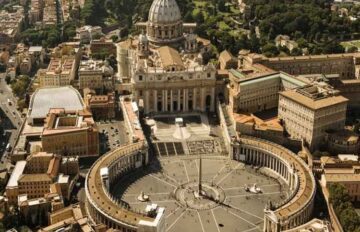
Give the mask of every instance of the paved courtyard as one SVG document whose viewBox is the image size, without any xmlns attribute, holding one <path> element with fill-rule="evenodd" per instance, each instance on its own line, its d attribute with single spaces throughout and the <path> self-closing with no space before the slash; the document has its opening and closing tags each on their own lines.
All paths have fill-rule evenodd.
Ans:
<svg viewBox="0 0 360 232">
<path fill-rule="evenodd" d="M 141 202 L 136 199 L 142 191 L 149 196 L 151 203 L 155 203 L 166 208 L 166 231 L 173 232 L 181 232 L 185 231 L 200 232 L 233 232 L 262 231 L 264 214 L 263 210 L 269 201 L 278 202 L 285 198 L 288 191 L 287 187 L 275 180 L 261 174 L 257 170 L 236 161 L 208 156 L 202 159 L 202 177 L 204 186 L 215 189 L 221 193 L 221 199 L 217 201 L 206 199 L 198 201 L 210 207 L 193 207 L 192 204 L 196 204 L 198 200 L 190 199 L 184 199 L 191 203 L 185 203 L 178 198 L 176 192 L 185 188 L 185 198 L 192 197 L 193 194 L 187 188 L 191 185 L 197 186 L 199 175 L 199 159 L 188 156 L 175 156 L 170 158 L 155 159 L 145 170 L 140 170 L 131 173 L 122 179 L 112 188 L 112 193 L 123 201 L 128 203 L 133 210 L 139 211 L 143 211 L 149 202 Z M 262 192 L 257 194 L 245 191 L 244 186 L 246 185 L 251 186 L 256 183 L 261 188 Z"/>
<path fill-rule="evenodd" d="M 163 157 L 204 154 L 218 156 L 225 156 L 222 134 L 218 124 L 211 123 L 205 114 L 199 114 L 187 115 L 185 114 L 176 116 L 183 119 L 183 125 L 181 126 L 175 124 L 175 116 L 158 116 L 153 119 L 152 127 L 153 141 L 155 152 L 158 156 Z"/>
</svg>

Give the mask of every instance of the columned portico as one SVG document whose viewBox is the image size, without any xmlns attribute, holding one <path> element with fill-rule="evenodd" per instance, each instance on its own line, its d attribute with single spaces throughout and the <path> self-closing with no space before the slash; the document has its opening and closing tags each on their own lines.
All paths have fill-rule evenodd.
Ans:
<svg viewBox="0 0 360 232">
<path fill-rule="evenodd" d="M 143 90 L 144 94 L 142 98 L 140 97 L 135 101 L 140 102 L 140 98 L 144 104 L 144 111 L 147 115 L 149 113 L 168 112 L 186 112 L 190 111 L 197 110 L 204 112 L 208 110 L 211 112 L 213 112 L 215 108 L 214 104 L 215 102 L 215 87 L 208 88 L 204 87 L 200 88 L 193 88 L 165 89 L 152 89 Z M 207 98 L 211 98 L 211 102 L 207 102 Z"/>
</svg>

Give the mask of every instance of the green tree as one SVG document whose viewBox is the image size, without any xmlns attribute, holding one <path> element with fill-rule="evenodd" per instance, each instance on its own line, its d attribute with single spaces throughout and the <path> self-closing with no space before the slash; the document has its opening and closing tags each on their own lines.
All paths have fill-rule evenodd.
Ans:
<svg viewBox="0 0 360 232">
<path fill-rule="evenodd" d="M 262 53 L 266 56 L 271 57 L 275 56 L 279 54 L 279 50 L 278 49 L 275 45 L 276 44 L 270 43 L 268 43 L 262 47 Z"/>
<path fill-rule="evenodd" d="M 194 15 L 194 19 L 197 24 L 201 24 L 204 23 L 205 20 L 204 17 L 203 13 L 200 11 L 198 12 Z"/>
<path fill-rule="evenodd" d="M 29 76 L 23 75 L 21 76 L 19 76 L 15 81 L 11 83 L 11 87 L 13 92 L 17 97 L 22 98 L 23 98 L 25 94 L 27 89 L 30 82 L 30 80 Z"/>
<path fill-rule="evenodd" d="M 68 21 L 64 23 L 64 27 L 63 29 L 64 33 L 63 36 L 62 41 L 67 41 L 76 36 L 76 25 L 75 21 L 70 21 L 72 20 Z"/>
<path fill-rule="evenodd" d="M 224 0 L 218 0 L 216 5 L 217 5 L 218 10 L 222 12 L 226 12 L 228 11 L 228 7 L 227 9 L 226 4 Z"/>
<path fill-rule="evenodd" d="M 356 46 L 352 46 L 348 48 L 347 51 L 349 53 L 354 53 L 358 51 L 358 48 Z"/>
<path fill-rule="evenodd" d="M 80 15 L 81 21 L 82 19 L 83 24 L 96 26 L 96 25 L 100 26 L 104 26 L 104 22 L 106 18 L 108 15 L 106 8 L 105 10 L 105 5 L 104 0 L 86 0 L 84 5 L 81 11 Z"/>
<path fill-rule="evenodd" d="M 116 35 L 112 35 L 111 38 L 113 42 L 116 42 L 118 40 L 118 36 Z"/>
<path fill-rule="evenodd" d="M 300 38 L 296 40 L 297 44 L 298 44 L 299 48 L 303 48 L 307 47 L 308 43 L 306 40 L 307 39 L 301 38 Z"/>
<path fill-rule="evenodd" d="M 351 202 L 351 198 L 345 186 L 341 184 L 336 183 L 329 185 L 329 191 L 330 195 L 329 199 L 333 206 L 337 216 L 345 232 L 349 232 L 360 231 L 360 218 L 357 214 Z"/>
<path fill-rule="evenodd" d="M 186 13 L 183 19 L 185 23 L 186 22 L 194 22 L 194 18 L 192 13 L 193 12 L 190 11 L 186 12 Z"/>
<path fill-rule="evenodd" d="M 20 111 L 24 110 L 23 109 L 27 107 L 27 105 L 25 99 L 19 99 L 17 103 L 17 105 Z"/>
<path fill-rule="evenodd" d="M 302 49 L 301 49 L 297 47 L 295 49 L 294 47 L 290 53 L 292 56 L 300 56 L 304 53 L 302 53 Z"/>
</svg>

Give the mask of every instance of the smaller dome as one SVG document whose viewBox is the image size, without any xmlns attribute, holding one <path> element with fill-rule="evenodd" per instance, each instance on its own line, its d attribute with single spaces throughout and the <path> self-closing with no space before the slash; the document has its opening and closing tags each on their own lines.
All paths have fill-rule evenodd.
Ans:
<svg viewBox="0 0 360 232">
<path fill-rule="evenodd" d="M 180 10 L 177 3 L 176 4 L 176 0 L 154 0 L 151 6 L 149 13 L 148 19 L 150 23 L 169 24 L 177 22 L 182 20 Z"/>
</svg>

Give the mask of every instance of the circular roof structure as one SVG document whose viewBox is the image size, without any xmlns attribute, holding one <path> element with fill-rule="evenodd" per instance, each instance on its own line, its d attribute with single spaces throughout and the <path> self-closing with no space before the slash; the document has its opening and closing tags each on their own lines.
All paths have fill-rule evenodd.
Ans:
<svg viewBox="0 0 360 232">
<path fill-rule="evenodd" d="M 149 13 L 148 19 L 150 23 L 159 24 L 171 24 L 182 20 L 180 10 L 176 1 L 177 0 L 154 0 L 151 6 Z"/>
</svg>

